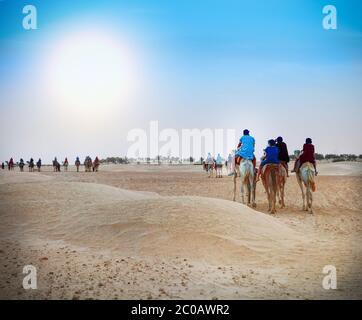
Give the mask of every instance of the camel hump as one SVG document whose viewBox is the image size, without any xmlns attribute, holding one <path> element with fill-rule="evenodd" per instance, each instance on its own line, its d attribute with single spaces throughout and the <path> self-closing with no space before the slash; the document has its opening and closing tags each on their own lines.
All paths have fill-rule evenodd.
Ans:
<svg viewBox="0 0 362 320">
<path fill-rule="evenodd" d="M 279 172 L 279 164 L 271 163 L 267 163 L 269 164 L 265 164 L 262 168 L 262 170 L 261 174 L 264 175 L 267 171 L 271 171 L 278 170 Z"/>
<path fill-rule="evenodd" d="M 273 163 L 268 163 L 270 164 L 266 164 L 265 166 L 269 166 L 271 168 L 279 168 L 279 164 Z"/>
<path fill-rule="evenodd" d="M 312 163 L 310 162 L 306 162 L 302 164 L 300 168 L 300 169 L 304 168 L 302 169 L 306 168 L 309 168 L 314 169 L 314 167 Z"/>
</svg>

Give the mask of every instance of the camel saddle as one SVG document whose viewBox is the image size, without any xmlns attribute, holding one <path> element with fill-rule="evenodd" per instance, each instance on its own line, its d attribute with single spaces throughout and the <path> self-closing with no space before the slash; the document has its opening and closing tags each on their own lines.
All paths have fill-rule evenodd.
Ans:
<svg viewBox="0 0 362 320">
<path fill-rule="evenodd" d="M 269 163 L 270 164 L 266 164 L 262 167 L 262 171 L 261 174 L 264 175 L 265 173 L 266 168 L 275 169 L 279 169 L 279 164 Z"/>
</svg>

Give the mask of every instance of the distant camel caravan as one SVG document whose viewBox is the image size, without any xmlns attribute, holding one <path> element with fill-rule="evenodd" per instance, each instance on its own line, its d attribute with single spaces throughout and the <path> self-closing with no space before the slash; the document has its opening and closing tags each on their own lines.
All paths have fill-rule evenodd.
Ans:
<svg viewBox="0 0 362 320">
<path fill-rule="evenodd" d="M 34 172 L 35 164 L 38 172 L 41 172 L 42 162 L 40 157 L 36 164 L 33 158 L 26 162 L 21 158 L 19 162 L 15 165 L 19 167 L 20 172 L 24 172 L 24 168 L 26 164 L 28 164 L 29 172 Z M 87 156 L 84 162 L 85 172 L 99 172 L 100 161 L 98 157 L 96 156 L 94 161 L 92 161 L 91 157 Z M 53 172 L 61 172 L 61 163 L 57 160 L 56 156 L 52 162 Z M 13 171 L 15 166 L 13 158 L 9 159 L 11 160 L 5 162 L 7 166 L 9 171 Z M 66 172 L 68 171 L 69 163 L 67 158 L 63 161 L 64 171 Z M 76 170 L 78 173 L 81 163 L 78 156 L 75 162 Z M 2 169 L 5 169 L 5 164 L 2 162 Z"/>
</svg>

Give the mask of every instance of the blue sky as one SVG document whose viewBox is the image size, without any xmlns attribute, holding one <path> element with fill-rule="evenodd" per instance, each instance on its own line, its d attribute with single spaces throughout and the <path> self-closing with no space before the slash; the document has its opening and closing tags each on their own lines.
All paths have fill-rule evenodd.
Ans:
<svg viewBox="0 0 362 320">
<path fill-rule="evenodd" d="M 312 136 L 318 152 L 362 153 L 361 133 L 362 27 L 362 1 L 340 1 L 294 0 L 244 1 L 201 0 L 197 1 L 78 1 L 32 1 L 2 0 L 0 4 L 0 130 L 1 139 L 0 158 L 41 156 L 48 160 L 55 156 L 84 156 L 88 153 L 106 156 L 125 154 L 128 145 L 126 139 L 127 131 L 137 127 L 147 129 L 149 121 L 158 120 L 162 128 L 230 128 L 241 132 L 246 126 L 256 137 L 259 154 L 269 138 L 283 135 L 290 146 L 291 151 L 300 147 L 307 136 Z M 138 65 L 142 84 L 138 89 L 136 97 L 111 115 L 87 127 L 84 119 L 79 122 L 55 116 L 57 108 L 48 94 L 44 72 L 48 55 L 56 46 L 57 40 L 80 28 L 105 30 L 114 32 L 137 48 Z M 23 30 L 22 25 L 22 9 L 28 3 L 37 7 L 38 30 Z M 322 7 L 328 4 L 336 5 L 338 30 L 326 30 L 322 28 Z M 98 138 L 90 144 L 83 131 L 92 129 Z"/>
</svg>

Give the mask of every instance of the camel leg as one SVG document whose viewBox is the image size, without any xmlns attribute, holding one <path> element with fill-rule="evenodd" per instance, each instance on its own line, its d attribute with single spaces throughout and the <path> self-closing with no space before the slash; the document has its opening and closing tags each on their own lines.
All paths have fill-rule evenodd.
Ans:
<svg viewBox="0 0 362 320">
<path fill-rule="evenodd" d="M 248 191 L 247 198 L 247 202 L 249 206 L 251 203 L 251 189 L 250 180 L 248 180 L 247 183 L 247 193 Z"/>
<path fill-rule="evenodd" d="M 307 209 L 306 201 L 308 200 L 306 198 L 307 196 L 305 192 L 303 187 L 302 191 L 302 195 L 303 203 L 302 211 L 306 211 Z"/>
<path fill-rule="evenodd" d="M 252 207 L 255 208 L 256 206 L 256 179 L 255 174 L 252 179 L 251 186 L 252 186 L 251 190 L 252 196 Z"/>
<path fill-rule="evenodd" d="M 297 181 L 301 190 L 302 194 L 303 206 L 302 210 L 305 211 L 306 206 L 305 205 L 305 195 L 302 182 L 298 174 L 299 173 L 296 173 Z"/>
<path fill-rule="evenodd" d="M 268 199 L 268 212 L 271 212 L 272 208 L 272 200 L 271 195 L 268 191 L 267 193 Z"/>
<path fill-rule="evenodd" d="M 281 209 L 282 207 L 282 193 L 281 186 L 278 181 L 278 185 L 277 196 L 278 202 L 280 206 Z"/>
<path fill-rule="evenodd" d="M 268 185 L 268 181 L 266 181 L 264 177 L 262 177 L 262 181 L 265 191 L 267 195 L 268 203 L 268 212 L 272 211 L 271 210 L 271 198 L 270 191 Z"/>
<path fill-rule="evenodd" d="M 271 213 L 274 214 L 276 213 L 276 194 L 273 189 L 270 194 L 271 196 Z"/>
<path fill-rule="evenodd" d="M 284 187 L 285 185 L 283 180 L 280 186 L 280 207 L 283 208 L 285 207 L 284 198 Z"/>
<path fill-rule="evenodd" d="M 313 214 L 312 205 L 312 193 L 310 185 L 308 185 L 307 194 L 307 204 L 308 208 L 306 209 L 310 212 L 309 213 Z"/>
<path fill-rule="evenodd" d="M 308 200 L 309 202 L 308 198 L 309 200 L 308 191 L 308 187 L 306 184 L 305 187 L 303 202 L 303 209 L 304 211 L 308 211 Z"/>
<path fill-rule="evenodd" d="M 271 210 L 271 195 L 269 190 L 267 186 L 266 189 L 266 190 L 268 201 L 268 212 L 272 211 Z"/>
<path fill-rule="evenodd" d="M 309 187 L 310 186 L 306 185 L 306 207 L 305 211 L 307 211 L 308 213 L 309 209 Z"/>
<path fill-rule="evenodd" d="M 234 172 L 233 181 L 234 185 L 233 190 L 233 201 L 235 201 L 236 195 L 236 174 L 237 176 L 236 172 Z"/>
<path fill-rule="evenodd" d="M 270 174 L 269 181 L 267 181 L 267 182 L 269 186 L 269 190 L 270 200 L 270 212 L 273 214 L 275 214 L 276 210 L 275 206 L 276 200 L 276 194 L 277 190 L 274 190 L 273 185 L 273 183 L 271 175 Z"/>
<path fill-rule="evenodd" d="M 241 181 L 241 188 L 240 186 L 241 189 L 242 203 L 245 204 L 244 191 L 244 181 Z"/>
<path fill-rule="evenodd" d="M 250 206 L 250 203 L 253 208 L 255 204 L 254 191 L 254 177 L 251 175 L 249 175 L 248 184 L 248 203 Z"/>
</svg>

